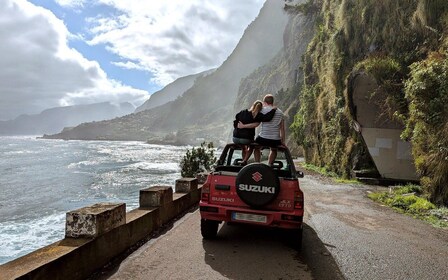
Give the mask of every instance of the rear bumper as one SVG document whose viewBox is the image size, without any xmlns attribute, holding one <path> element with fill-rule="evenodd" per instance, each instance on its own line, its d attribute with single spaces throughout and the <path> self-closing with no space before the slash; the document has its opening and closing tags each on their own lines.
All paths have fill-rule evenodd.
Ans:
<svg viewBox="0 0 448 280">
<path fill-rule="evenodd" d="M 245 208 L 238 208 L 206 203 L 201 201 L 199 205 L 200 207 L 200 214 L 202 219 L 219 221 L 252 224 L 263 226 L 293 229 L 302 228 L 303 216 L 304 211 L 300 209 L 296 209 L 292 211 L 270 211 Z M 241 220 L 239 216 L 248 216 L 246 214 L 251 217 L 258 217 L 263 219 L 263 221 L 257 221 Z"/>
</svg>

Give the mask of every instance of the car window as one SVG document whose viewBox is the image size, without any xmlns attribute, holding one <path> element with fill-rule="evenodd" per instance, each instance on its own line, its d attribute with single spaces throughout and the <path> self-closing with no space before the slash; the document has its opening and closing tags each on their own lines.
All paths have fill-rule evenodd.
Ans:
<svg viewBox="0 0 448 280">
<path fill-rule="evenodd" d="M 242 160 L 243 156 L 242 155 L 242 150 L 238 149 L 233 150 L 232 148 L 231 150 L 229 150 L 228 158 L 226 164 L 227 165 L 233 165 L 231 166 L 239 165 Z"/>
<path fill-rule="evenodd" d="M 277 164 L 273 164 L 276 166 L 282 166 L 277 169 L 286 170 L 290 169 L 289 168 L 289 166 L 286 155 L 284 151 L 279 150 L 277 151 L 277 155 L 275 161 L 276 162 L 281 162 Z M 270 151 L 270 149 L 262 149 L 261 154 L 261 162 L 267 164 L 268 164 L 268 159 Z M 252 158 L 253 160 L 253 155 Z"/>
<path fill-rule="evenodd" d="M 220 157 L 215 166 L 215 171 L 219 171 L 238 172 L 243 168 L 242 159 L 243 159 L 241 147 L 234 145 L 229 145 L 224 148 Z M 272 167 L 273 169 L 279 177 L 284 177 L 291 178 L 295 176 L 295 167 L 290 165 L 293 164 L 287 151 L 280 148 L 277 152 L 277 156 Z M 271 150 L 267 147 L 263 147 L 261 151 L 261 163 L 268 164 L 268 157 Z M 253 153 L 248 161 L 248 164 L 255 162 Z"/>
<path fill-rule="evenodd" d="M 240 166 L 243 158 L 242 154 L 242 150 L 238 147 L 234 147 L 229 149 L 225 158 L 225 161 L 221 165 L 228 166 Z M 288 170 L 289 166 L 286 155 L 284 151 L 279 150 L 277 153 L 277 156 L 275 160 L 277 168 L 283 170 Z M 269 148 L 261 149 L 261 163 L 268 164 L 268 158 L 270 150 Z M 253 153 L 247 163 L 251 163 L 255 162 Z"/>
</svg>

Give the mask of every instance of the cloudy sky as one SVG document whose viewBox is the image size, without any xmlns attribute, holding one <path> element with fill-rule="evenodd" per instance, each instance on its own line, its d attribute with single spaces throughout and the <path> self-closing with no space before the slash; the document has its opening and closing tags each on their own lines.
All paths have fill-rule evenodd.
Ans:
<svg viewBox="0 0 448 280">
<path fill-rule="evenodd" d="M 35 114 L 52 107 L 108 101 L 117 103 L 127 101 L 139 106 L 151 94 L 177 78 L 217 67 L 228 57 L 240 39 L 245 29 L 256 17 L 265 0 L 173 0 L 169 1 L 149 0 L 0 0 L 0 120 L 12 119 L 22 114 Z"/>
</svg>

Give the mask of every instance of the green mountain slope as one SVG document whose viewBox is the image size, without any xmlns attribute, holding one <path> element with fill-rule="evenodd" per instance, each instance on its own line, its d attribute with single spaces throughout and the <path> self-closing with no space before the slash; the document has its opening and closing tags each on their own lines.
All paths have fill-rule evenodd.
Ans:
<svg viewBox="0 0 448 280">
<path fill-rule="evenodd" d="M 448 105 L 448 88 L 446 84 L 447 16 L 448 2 L 444 0 L 387 0 L 383 1 L 367 0 L 316 0 L 290 9 L 314 16 L 313 11 L 317 11 L 315 35 L 304 58 L 305 79 L 304 88 L 299 97 L 301 105 L 292 127 L 298 143 L 304 147 L 307 161 L 349 177 L 351 171 L 359 159 L 365 157 L 365 147 L 356 130 L 352 100 L 352 79 L 356 71 L 362 71 L 374 77 L 379 86 L 386 94 L 382 104 L 385 116 L 400 122 L 406 129 L 402 137 L 411 141 L 415 165 L 421 177 L 421 181 L 434 202 L 448 204 Z"/>
</svg>

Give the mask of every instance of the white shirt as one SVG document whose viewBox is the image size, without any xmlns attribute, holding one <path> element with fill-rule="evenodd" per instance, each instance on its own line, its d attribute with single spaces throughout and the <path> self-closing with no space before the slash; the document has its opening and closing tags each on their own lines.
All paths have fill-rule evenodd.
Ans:
<svg viewBox="0 0 448 280">
<path fill-rule="evenodd" d="M 280 126 L 281 122 L 284 118 L 284 114 L 278 107 L 271 121 L 267 122 L 262 122 L 261 125 L 261 130 L 259 134 L 259 136 L 266 139 L 277 140 L 281 140 L 280 133 Z M 265 114 L 271 111 L 274 108 L 271 106 L 266 106 L 262 108 L 261 113 Z"/>
</svg>

